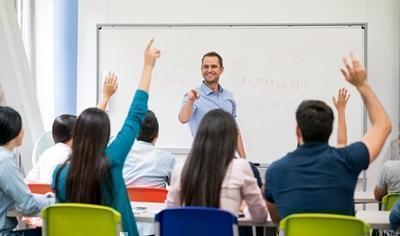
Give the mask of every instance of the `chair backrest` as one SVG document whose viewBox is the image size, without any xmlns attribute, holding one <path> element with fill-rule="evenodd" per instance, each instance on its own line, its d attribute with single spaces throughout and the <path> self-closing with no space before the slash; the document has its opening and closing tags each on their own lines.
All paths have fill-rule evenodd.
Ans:
<svg viewBox="0 0 400 236">
<path fill-rule="evenodd" d="M 32 193 L 43 194 L 50 192 L 52 192 L 52 190 L 50 184 L 34 183 L 29 183 L 27 184 L 29 188 Z"/>
<path fill-rule="evenodd" d="M 103 236 L 109 236 L 113 235 L 120 236 L 121 228 L 121 217 L 120 213 L 110 207 L 87 204 L 65 203 L 51 205 L 41 211 L 43 222 L 42 235 L 46 236 L 51 236 L 55 235 L 60 236 L 86 236 L 90 235 Z"/>
<path fill-rule="evenodd" d="M 355 236 L 353 235 L 361 236 L 365 236 L 370 235 L 370 226 L 362 221 L 353 216 L 330 214 L 308 213 L 302 214 L 293 214 L 286 217 L 280 221 L 279 229 L 280 227 L 280 235 L 289 236 L 301 236 L 305 235 L 310 236 L 318 236 L 322 235 L 327 236 Z"/>
<path fill-rule="evenodd" d="M 399 192 L 395 192 L 385 195 L 382 199 L 382 210 L 386 211 L 390 211 L 394 205 L 397 199 L 399 198 L 400 194 Z"/>
<path fill-rule="evenodd" d="M 172 208 L 163 210 L 155 215 L 155 235 L 162 236 L 167 236 L 171 235 L 178 236 L 185 236 L 189 235 L 194 236 L 227 236 L 238 235 L 238 226 L 237 217 L 226 211 L 217 208 L 197 207 L 183 207 L 181 208 Z"/>
<path fill-rule="evenodd" d="M 52 132 L 50 131 L 48 131 L 43 134 L 40 137 L 36 142 L 34 145 L 32 153 L 32 162 L 33 166 L 36 166 L 39 160 L 40 155 L 48 148 L 55 144 L 53 139 Z"/>
<path fill-rule="evenodd" d="M 127 187 L 128 194 L 130 199 L 130 201 L 145 202 L 164 202 L 166 198 L 168 192 L 167 190 L 163 188 L 143 187 Z"/>
</svg>

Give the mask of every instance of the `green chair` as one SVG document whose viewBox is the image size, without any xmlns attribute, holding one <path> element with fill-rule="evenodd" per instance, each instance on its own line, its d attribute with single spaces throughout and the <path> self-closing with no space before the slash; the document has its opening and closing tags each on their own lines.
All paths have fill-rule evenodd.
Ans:
<svg viewBox="0 0 400 236">
<path fill-rule="evenodd" d="M 385 211 L 390 211 L 399 197 L 400 195 L 400 193 L 398 192 L 394 192 L 386 195 L 382 198 L 382 210 Z"/>
<path fill-rule="evenodd" d="M 370 234 L 370 226 L 362 221 L 352 216 L 331 214 L 309 213 L 305 213 L 301 214 L 293 214 L 288 216 L 281 220 L 279 225 L 280 233 L 279 235 L 290 236 L 322 236 L 320 235 L 329 236 L 366 236 Z"/>
<path fill-rule="evenodd" d="M 49 206 L 42 210 L 41 214 L 43 219 L 42 235 L 47 236 L 86 236 L 90 235 L 103 236 L 120 235 L 121 229 L 121 217 L 120 213 L 110 207 L 88 204 L 66 203 L 62 203 Z"/>
</svg>

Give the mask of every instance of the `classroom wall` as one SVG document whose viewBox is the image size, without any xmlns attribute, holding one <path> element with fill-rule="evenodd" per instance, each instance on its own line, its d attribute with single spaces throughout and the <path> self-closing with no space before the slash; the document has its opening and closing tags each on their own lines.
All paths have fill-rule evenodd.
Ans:
<svg viewBox="0 0 400 236">
<path fill-rule="evenodd" d="M 179 0 L 159 1 L 97 0 L 79 1 L 78 40 L 78 54 L 77 111 L 79 112 L 87 107 L 96 105 L 96 23 L 196 23 L 249 23 L 253 24 L 262 23 L 266 24 L 275 23 L 345 23 L 364 22 L 368 23 L 368 64 L 369 82 L 382 102 L 393 122 L 394 128 L 390 139 L 397 137 L 397 125 L 399 121 L 399 77 L 400 0 L 338 0 L 332 1 L 296 0 L 273 1 L 269 0 L 250 0 L 246 1 L 228 0 L 179 1 Z M 382 160 L 386 159 L 389 152 L 386 145 L 384 150 L 378 160 L 372 164 L 367 172 L 368 189 L 372 190 L 375 183 L 378 170 Z M 270 143 L 270 139 L 265 142 Z"/>
<path fill-rule="evenodd" d="M 44 131 L 41 118 L 34 84 L 25 51 L 15 11 L 11 1 L 0 1 L 0 72 L 1 70 L 0 82 L 5 98 L 5 104 L 12 107 L 19 112 L 22 118 L 23 127 L 25 131 L 24 141 L 21 147 L 17 148 L 18 152 L 21 154 L 24 170 L 27 171 L 31 169 L 31 155 L 34 144 Z"/>
</svg>

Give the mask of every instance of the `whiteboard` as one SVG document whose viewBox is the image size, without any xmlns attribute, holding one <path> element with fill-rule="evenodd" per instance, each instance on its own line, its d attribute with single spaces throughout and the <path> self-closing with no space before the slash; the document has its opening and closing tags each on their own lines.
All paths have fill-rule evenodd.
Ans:
<svg viewBox="0 0 400 236">
<path fill-rule="evenodd" d="M 354 53 L 361 61 L 365 61 L 366 42 L 364 25 L 359 25 L 172 25 L 98 25 L 98 62 L 98 95 L 100 94 L 103 77 L 107 71 L 116 73 L 119 77 L 119 90 L 110 102 L 109 114 L 112 126 L 112 135 L 119 130 L 127 113 L 133 93 L 136 88 L 143 63 L 143 50 L 148 40 L 155 37 L 155 45 L 161 50 L 162 54 L 155 67 L 150 93 L 149 108 L 155 112 L 160 124 L 160 135 L 156 145 L 163 148 L 190 148 L 192 140 L 188 125 L 178 122 L 178 116 L 184 94 L 190 89 L 198 87 L 202 81 L 200 69 L 202 55 L 210 51 L 216 51 L 223 57 L 225 70 L 220 79 L 221 85 L 233 93 L 237 104 L 237 121 L 241 131 L 248 159 L 255 162 L 270 163 L 296 148 L 295 123 L 295 110 L 303 99 L 321 99 L 333 107 L 332 96 L 337 94 L 338 88 L 345 87 L 350 90 L 351 97 L 347 107 L 348 142 L 358 140 L 362 137 L 365 118 L 362 100 L 354 88 L 345 82 L 339 70 L 342 66 L 342 57 L 350 52 Z M 335 125 L 330 141 L 331 145 L 336 145 L 336 118 Z"/>
</svg>

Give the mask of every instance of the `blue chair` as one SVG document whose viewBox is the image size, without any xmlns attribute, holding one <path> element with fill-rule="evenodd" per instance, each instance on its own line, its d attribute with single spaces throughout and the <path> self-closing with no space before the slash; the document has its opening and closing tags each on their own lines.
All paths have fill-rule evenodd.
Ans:
<svg viewBox="0 0 400 236">
<path fill-rule="evenodd" d="M 180 208 L 172 208 L 163 210 L 155 215 L 155 236 L 185 236 L 189 235 L 194 236 L 205 236 L 203 235 L 212 236 L 238 236 L 238 224 L 237 217 L 226 211 L 217 208 L 199 207 L 184 207 Z"/>
</svg>

